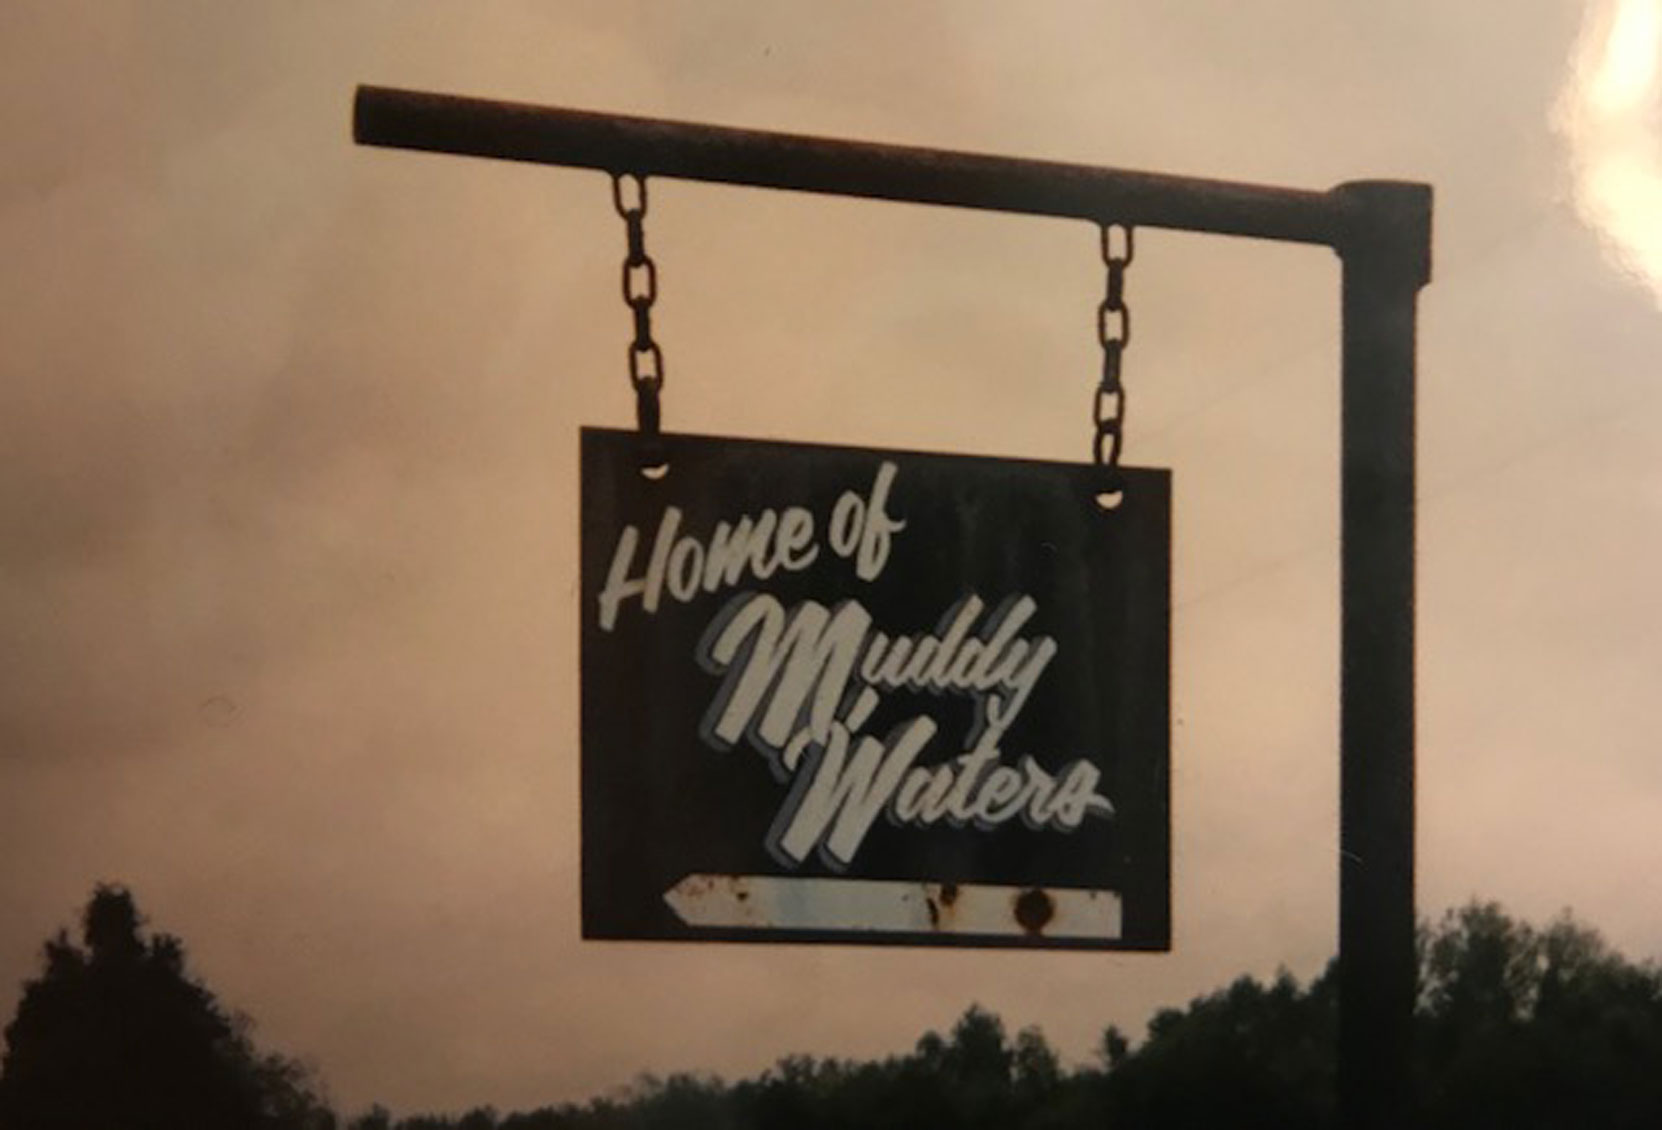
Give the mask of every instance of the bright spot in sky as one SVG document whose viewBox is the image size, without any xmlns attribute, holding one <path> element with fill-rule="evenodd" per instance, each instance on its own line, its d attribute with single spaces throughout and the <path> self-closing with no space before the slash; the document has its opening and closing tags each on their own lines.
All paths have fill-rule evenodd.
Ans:
<svg viewBox="0 0 1662 1130">
<path fill-rule="evenodd" d="M 1662 0 L 1603 0 L 1588 7 L 1567 83 L 1556 108 L 1556 125 L 1569 143 L 1576 210 L 1599 234 L 1619 265 L 1649 287 L 1662 307 L 1662 118 L 1659 114 L 1659 55 L 1662 51 Z"/>
</svg>

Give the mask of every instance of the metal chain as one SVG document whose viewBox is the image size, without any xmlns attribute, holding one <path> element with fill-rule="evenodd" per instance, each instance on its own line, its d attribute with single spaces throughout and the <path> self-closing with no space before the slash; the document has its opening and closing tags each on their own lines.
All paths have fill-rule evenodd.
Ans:
<svg viewBox="0 0 1662 1130">
<path fill-rule="evenodd" d="M 646 178 L 632 173 L 613 174 L 613 203 L 626 224 L 627 252 L 622 269 L 622 294 L 633 315 L 633 336 L 628 349 L 628 372 L 636 397 L 637 424 L 643 440 L 641 461 L 643 468 L 661 468 L 665 463 L 659 429 L 661 422 L 660 393 L 664 383 L 665 369 L 662 351 L 652 336 L 651 311 L 657 296 L 657 265 L 645 251 L 644 219 L 648 205 Z"/>
<path fill-rule="evenodd" d="M 1122 380 L 1122 355 L 1130 341 L 1130 314 L 1124 298 L 1125 271 L 1134 255 L 1133 227 L 1123 224 L 1106 224 L 1101 227 L 1102 257 L 1107 269 L 1106 295 L 1098 308 L 1098 338 L 1103 351 L 1102 375 L 1094 395 L 1093 412 L 1094 429 L 1093 456 L 1095 464 L 1104 469 L 1109 491 L 1119 491 L 1119 466 L 1123 442 L 1126 398 Z"/>
</svg>

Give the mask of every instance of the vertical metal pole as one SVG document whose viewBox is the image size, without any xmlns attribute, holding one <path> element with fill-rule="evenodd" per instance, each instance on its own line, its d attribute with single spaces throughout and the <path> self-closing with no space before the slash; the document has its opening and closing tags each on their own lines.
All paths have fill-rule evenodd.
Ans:
<svg viewBox="0 0 1662 1130">
<path fill-rule="evenodd" d="M 1416 971 L 1414 891 L 1415 387 L 1416 299 L 1429 278 L 1431 194 L 1427 186 L 1371 181 L 1341 185 L 1333 191 L 1347 206 L 1347 222 L 1337 249 L 1343 261 L 1340 930 L 1338 1077 L 1341 1124 L 1347 1130 L 1382 1130 L 1407 1126 Z"/>
</svg>

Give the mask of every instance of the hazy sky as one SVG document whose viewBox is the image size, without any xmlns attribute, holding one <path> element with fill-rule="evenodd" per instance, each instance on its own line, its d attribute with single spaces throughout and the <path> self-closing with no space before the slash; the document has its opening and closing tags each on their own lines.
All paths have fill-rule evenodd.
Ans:
<svg viewBox="0 0 1662 1130">
<path fill-rule="evenodd" d="M 0 13 L 0 1012 L 7 1016 L 48 932 L 70 922 L 98 879 L 127 882 L 158 927 L 181 935 L 211 988 L 258 1019 L 261 1043 L 311 1059 L 344 1109 L 531 1105 L 592 1094 L 648 1069 L 752 1073 L 786 1051 L 870 1055 L 901 1049 L 978 1000 L 1083 1056 L 1109 1021 L 1128 1028 L 1243 971 L 1316 973 L 1336 942 L 1338 262 L 1324 250 L 1145 231 L 1127 286 L 1138 332 L 1127 358 L 1131 462 L 1175 468 L 1174 952 L 1162 956 L 588 943 L 578 940 L 576 437 L 580 425 L 631 422 L 617 273 L 624 241 L 603 174 L 354 148 L 348 136 L 352 89 L 360 81 L 601 110 L 1322 188 L 1367 176 L 1428 180 L 1437 188 L 1436 279 L 1421 301 L 1420 906 L 1424 914 L 1482 895 L 1538 921 L 1568 906 L 1633 956 L 1662 954 L 1662 698 L 1652 685 L 1662 666 L 1662 153 L 1655 0 L 1460 2 L 683 3 L 267 4 L 13 0 Z M 672 430 L 1061 459 L 1085 456 L 1102 275 L 1089 225 L 660 182 L 650 217 Z"/>
</svg>

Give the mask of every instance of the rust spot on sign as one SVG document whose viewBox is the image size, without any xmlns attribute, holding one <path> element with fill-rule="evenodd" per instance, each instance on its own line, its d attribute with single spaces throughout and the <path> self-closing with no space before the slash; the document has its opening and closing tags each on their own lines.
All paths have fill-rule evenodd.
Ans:
<svg viewBox="0 0 1662 1130">
<path fill-rule="evenodd" d="M 926 906 L 930 921 L 930 929 L 951 929 L 954 916 L 954 908 L 959 896 L 958 884 L 952 883 L 943 883 L 934 887 L 933 893 L 927 897 Z"/>
<path fill-rule="evenodd" d="M 742 876 L 722 877 L 721 883 L 725 885 L 738 903 L 743 904 L 748 902 L 751 894 L 746 877 Z"/>
<path fill-rule="evenodd" d="M 1055 915 L 1055 905 L 1048 893 L 1041 889 L 1029 888 L 1014 897 L 1013 910 L 1016 921 L 1029 936 L 1040 935 Z"/>
</svg>

